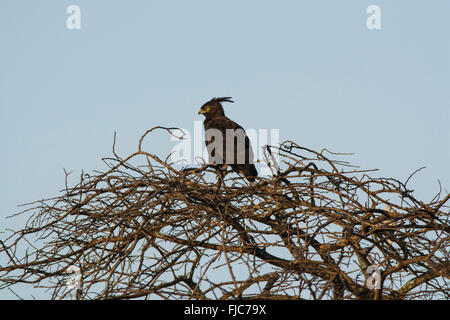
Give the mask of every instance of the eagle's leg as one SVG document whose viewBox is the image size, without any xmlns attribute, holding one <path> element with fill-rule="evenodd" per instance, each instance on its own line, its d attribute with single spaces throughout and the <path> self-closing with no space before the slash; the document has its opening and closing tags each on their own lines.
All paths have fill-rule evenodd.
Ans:
<svg viewBox="0 0 450 320">
<path fill-rule="evenodd" d="M 224 176 L 225 178 L 226 172 L 226 166 L 228 165 L 224 164 L 220 165 L 221 164 L 217 164 L 216 167 L 218 178 L 216 185 L 216 191 L 219 191 L 221 186 L 223 185 L 225 188 Z"/>
</svg>

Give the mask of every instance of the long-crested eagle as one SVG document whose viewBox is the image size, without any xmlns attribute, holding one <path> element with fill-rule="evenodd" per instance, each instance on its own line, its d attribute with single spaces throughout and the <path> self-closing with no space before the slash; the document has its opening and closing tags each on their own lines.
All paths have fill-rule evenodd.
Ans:
<svg viewBox="0 0 450 320">
<path fill-rule="evenodd" d="M 204 124 L 205 134 L 205 141 L 208 152 L 209 162 L 219 165 L 229 165 L 233 171 L 243 174 L 249 182 L 254 182 L 255 178 L 258 174 L 254 164 L 253 153 L 250 141 L 246 134 L 244 129 L 240 125 L 226 117 L 221 102 L 233 102 L 230 97 L 223 97 L 219 98 L 214 98 L 204 104 L 197 113 L 205 116 Z"/>
</svg>

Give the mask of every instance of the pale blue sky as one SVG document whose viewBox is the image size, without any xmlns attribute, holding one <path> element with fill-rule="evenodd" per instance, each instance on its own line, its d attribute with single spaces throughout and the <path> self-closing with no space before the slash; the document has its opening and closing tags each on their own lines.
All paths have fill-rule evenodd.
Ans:
<svg viewBox="0 0 450 320">
<path fill-rule="evenodd" d="M 0 232 L 6 226 L 17 229 L 25 219 L 5 221 L 4 217 L 17 211 L 18 204 L 57 195 L 64 185 L 64 168 L 78 176 L 81 171 L 104 170 L 101 157 L 110 156 L 114 130 L 118 135 L 117 149 L 122 155 L 135 151 L 138 139 L 144 131 L 156 125 L 193 128 L 193 120 L 203 120 L 196 112 L 202 103 L 214 96 L 232 96 L 237 103 L 226 105 L 226 114 L 246 128 L 279 128 L 281 140 L 289 139 L 309 148 L 355 153 L 348 161 L 366 168 L 380 168 L 379 174 L 405 180 L 416 169 L 426 166 L 408 185 L 426 202 L 438 191 L 438 178 L 446 191 L 450 190 L 450 90 L 450 0 L 385 0 L 231 1 L 43 0 L 0 0 L 0 89 L 1 183 Z M 370 32 L 366 27 L 366 9 L 371 3 L 381 7 L 382 30 Z M 147 148 L 164 158 L 174 145 L 167 135 L 158 135 Z M 66 9 L 71 3 L 81 7 L 81 30 L 68 30 Z M 0 298 L 12 298 L 10 292 L 0 292 Z"/>
</svg>

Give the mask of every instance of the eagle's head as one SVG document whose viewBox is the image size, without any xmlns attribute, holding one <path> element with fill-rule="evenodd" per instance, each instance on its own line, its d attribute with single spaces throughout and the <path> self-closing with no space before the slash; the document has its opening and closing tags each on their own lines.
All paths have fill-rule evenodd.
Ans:
<svg viewBox="0 0 450 320">
<path fill-rule="evenodd" d="M 223 97 L 219 98 L 214 98 L 204 104 L 203 105 L 198 112 L 198 114 L 202 114 L 207 118 L 211 118 L 217 116 L 224 116 L 224 111 L 221 102 L 229 102 L 233 103 L 234 101 L 231 100 L 231 97 Z"/>
</svg>

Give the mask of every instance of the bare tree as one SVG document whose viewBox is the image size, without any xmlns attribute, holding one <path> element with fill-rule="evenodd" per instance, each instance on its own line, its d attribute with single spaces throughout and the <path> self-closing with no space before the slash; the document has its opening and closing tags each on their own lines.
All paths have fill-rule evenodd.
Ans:
<svg viewBox="0 0 450 320">
<path fill-rule="evenodd" d="M 329 159 L 340 156 L 326 151 L 317 152 L 288 141 L 277 147 L 268 147 L 268 151 L 279 153 L 282 168 L 271 178 L 259 178 L 252 184 L 234 173 L 227 174 L 223 180 L 217 178 L 214 167 L 207 165 L 182 169 L 143 150 L 141 144 L 146 135 L 156 129 L 163 129 L 174 135 L 175 128 L 156 127 L 150 130 L 139 141 L 138 151 L 125 158 L 120 157 L 113 148 L 113 157 L 104 159 L 107 170 L 83 175 L 75 186 L 66 186 L 62 193 L 54 198 L 27 204 L 20 215 L 30 215 L 27 224 L 20 230 L 10 232 L 0 243 L 0 253 L 8 264 L 0 266 L 0 289 L 11 288 L 19 282 L 49 289 L 52 298 L 104 299 L 160 298 L 173 299 L 448 299 L 450 270 L 449 255 L 449 194 L 443 196 L 440 191 L 429 204 L 416 199 L 405 183 L 392 178 L 375 178 L 370 176 L 374 170 L 360 170 L 346 162 Z"/>
</svg>

